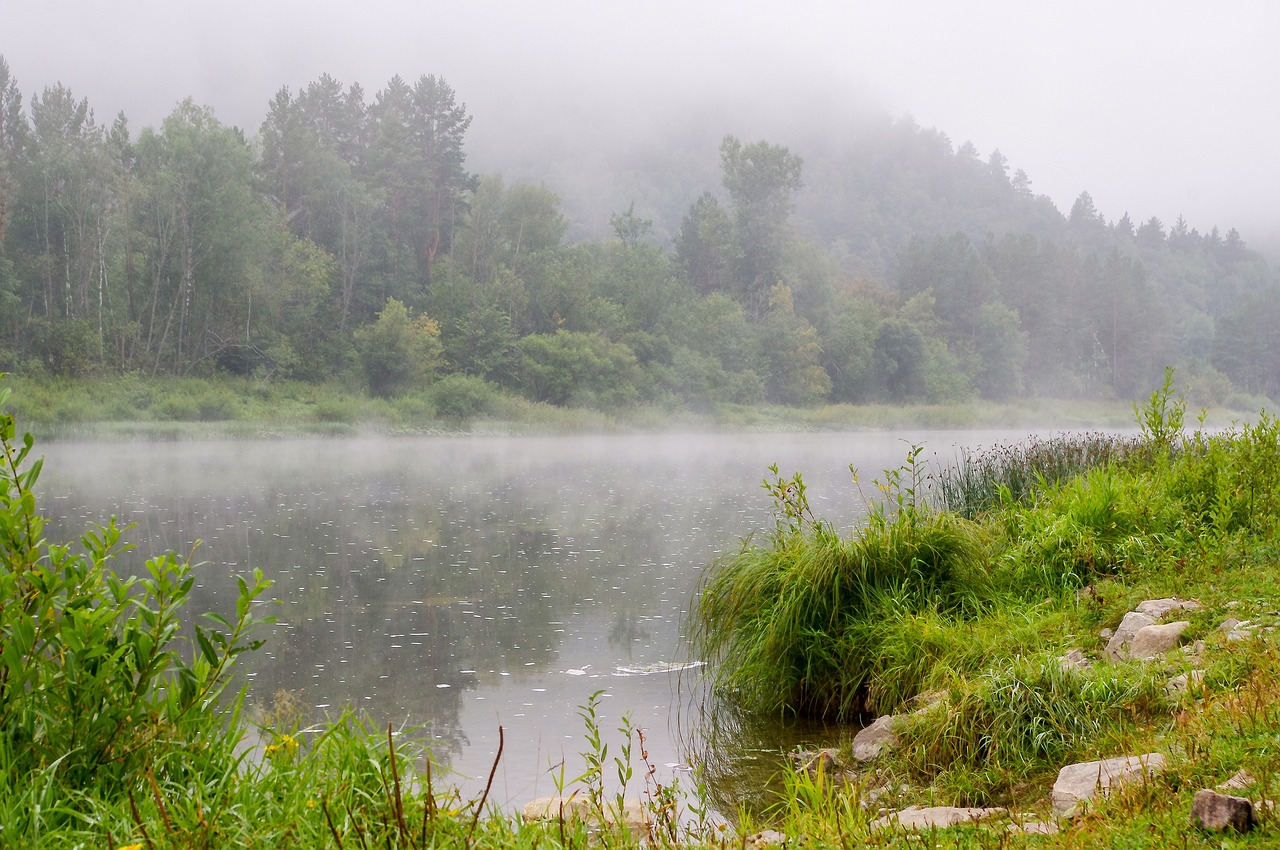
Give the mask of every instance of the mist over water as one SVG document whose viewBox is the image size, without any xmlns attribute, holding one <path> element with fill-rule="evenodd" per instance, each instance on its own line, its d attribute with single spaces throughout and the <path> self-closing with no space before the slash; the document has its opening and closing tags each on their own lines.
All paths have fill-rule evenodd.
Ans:
<svg viewBox="0 0 1280 850">
<path fill-rule="evenodd" d="M 136 527 L 124 536 L 137 547 L 120 559 L 119 573 L 141 572 L 145 557 L 165 550 L 196 551 L 198 585 L 190 611 L 231 611 L 237 594 L 233 576 L 259 568 L 271 579 L 276 623 L 265 647 L 247 661 L 249 704 L 268 712 L 279 689 L 292 692 L 317 722 L 352 705 L 376 726 L 421 727 L 433 740 L 434 753 L 465 792 L 479 795 L 497 749 L 498 726 L 505 729 L 505 747 L 491 800 L 509 807 L 556 791 L 553 776 L 580 774 L 583 726 L 577 708 L 602 689 L 600 724 L 612 736 L 624 713 L 645 732 L 650 755 L 664 783 L 686 770 L 700 690 L 681 637 L 693 587 L 705 565 L 755 531 L 771 528 L 770 503 L 760 484 L 773 462 L 784 476 L 803 472 L 815 513 L 846 530 L 867 507 L 847 468 L 857 466 L 866 492 L 882 468 L 899 466 L 912 442 L 926 446 L 925 457 L 950 463 L 957 448 L 1025 438 L 1016 432 L 917 432 L 892 434 L 633 435 L 600 437 L 485 437 L 48 445 L 39 492 L 51 540 L 76 539 L 89 526 L 115 517 Z"/>
</svg>

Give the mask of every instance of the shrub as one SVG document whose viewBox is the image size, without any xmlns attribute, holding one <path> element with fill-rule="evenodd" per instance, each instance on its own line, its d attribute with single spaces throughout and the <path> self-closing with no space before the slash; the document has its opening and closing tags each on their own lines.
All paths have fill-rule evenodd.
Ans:
<svg viewBox="0 0 1280 850">
<path fill-rule="evenodd" d="M 635 403 L 637 394 L 635 385 L 640 373 L 640 367 L 634 353 L 624 344 L 612 342 L 600 333 L 580 333 L 560 330 L 553 334 L 535 334 L 521 339 L 517 345 L 521 354 L 520 383 L 526 395 L 533 400 L 559 405 L 575 405 L 605 408 Z"/>
<path fill-rule="evenodd" d="M 442 417 L 458 419 L 468 419 L 493 413 L 500 398 L 500 393 L 495 386 L 481 378 L 462 374 L 451 374 L 435 382 L 428 390 L 428 396 L 433 404 L 438 415 Z"/>
<path fill-rule="evenodd" d="M 169 553 L 147 560 L 145 576 L 121 578 L 110 569 L 114 557 L 126 548 L 115 521 L 86 532 L 78 545 L 50 543 L 42 535 L 45 519 L 37 512 L 34 493 L 42 462 L 29 457 L 34 443 L 29 434 L 18 442 L 13 418 L 2 410 L 10 391 L 0 389 L 0 637 L 0 725 L 7 737 L 0 751 L 0 773 L 23 776 L 42 771 L 72 787 L 116 794 L 138 773 L 173 765 L 173 752 L 206 750 L 211 730 L 207 708 L 227 686 L 236 656 L 260 645 L 248 635 L 258 621 L 252 603 L 269 585 L 257 571 L 249 583 L 242 579 L 233 619 L 208 613 L 205 625 L 194 625 L 190 660 L 181 651 L 181 615 L 195 580 L 188 559 Z"/>
<path fill-rule="evenodd" d="M 441 363 L 443 354 L 439 327 L 435 321 L 424 315 L 414 316 L 404 304 L 390 297 L 374 323 L 359 328 L 355 333 L 355 342 L 371 393 L 381 397 L 392 397 L 424 384 L 429 380 Z"/>
</svg>

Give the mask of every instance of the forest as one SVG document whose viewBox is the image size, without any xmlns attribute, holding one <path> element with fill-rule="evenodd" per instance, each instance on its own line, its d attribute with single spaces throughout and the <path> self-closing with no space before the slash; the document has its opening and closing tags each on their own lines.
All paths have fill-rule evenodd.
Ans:
<svg viewBox="0 0 1280 850">
<path fill-rule="evenodd" d="M 255 133 L 220 123 L 212 108 L 184 100 L 157 126 L 133 132 L 124 113 L 102 124 L 88 102 L 61 84 L 24 97 L 17 76 L 0 56 L 0 370 L 38 379 L 125 374 L 336 382 L 390 398 L 450 380 L 461 390 L 508 392 L 545 404 L 615 409 L 640 404 L 695 412 L 726 404 L 935 403 L 1039 397 L 1130 400 L 1149 394 L 1172 364 L 1193 403 L 1255 410 L 1280 394 L 1280 278 L 1234 228 L 1200 233 L 1183 219 L 1107 220 L 1084 191 L 1065 215 L 997 150 L 986 156 L 906 117 L 884 118 L 821 136 L 751 140 L 720 136 L 717 175 L 679 167 L 713 151 L 655 150 L 626 180 L 642 201 L 611 212 L 603 239 L 590 237 L 554 185 L 468 171 L 466 144 L 471 118 L 458 94 L 439 76 L 395 77 L 373 95 L 325 75 L 297 90 L 279 89 Z"/>
</svg>

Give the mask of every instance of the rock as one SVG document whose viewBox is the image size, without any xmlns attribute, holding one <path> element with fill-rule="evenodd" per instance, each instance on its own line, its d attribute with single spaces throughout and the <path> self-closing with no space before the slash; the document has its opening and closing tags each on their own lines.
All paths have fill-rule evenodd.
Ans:
<svg viewBox="0 0 1280 850">
<path fill-rule="evenodd" d="M 1241 769 L 1228 779 L 1216 786 L 1216 790 L 1223 791 L 1243 790 L 1256 784 L 1256 779 L 1246 769 Z"/>
<path fill-rule="evenodd" d="M 914 716 L 926 713 L 949 699 L 949 692 L 944 690 L 935 690 L 919 694 L 910 700 L 909 704 L 912 708 L 911 714 Z"/>
<path fill-rule="evenodd" d="M 790 840 L 786 834 L 775 830 L 767 829 L 752 834 L 746 837 L 744 844 L 745 847 L 758 847 L 786 845 Z"/>
<path fill-rule="evenodd" d="M 1219 626 L 1219 630 L 1227 632 L 1226 640 L 1231 641 L 1237 641 L 1246 640 L 1251 637 L 1256 626 L 1250 621 L 1242 621 L 1235 618 L 1228 618 Z"/>
<path fill-rule="evenodd" d="M 1221 794 L 1209 789 L 1205 789 L 1196 793 L 1191 812 L 1191 823 L 1207 830 L 1220 832 L 1230 830 L 1241 832 L 1250 831 L 1255 824 L 1253 805 L 1247 798 Z"/>
<path fill-rule="evenodd" d="M 1178 694 L 1187 693 L 1191 688 L 1192 684 L 1199 686 L 1203 681 L 1206 673 L 1202 670 L 1193 670 L 1188 674 L 1184 674 L 1177 676 L 1170 680 L 1167 686 L 1167 690 L 1172 694 Z"/>
<path fill-rule="evenodd" d="M 869 829 L 873 831 L 889 828 L 900 828 L 906 830 L 919 830 L 977 823 L 995 816 L 1006 814 L 1004 808 L 931 807 L 910 806 L 906 809 L 886 815 L 869 823 Z"/>
<path fill-rule="evenodd" d="M 1104 760 L 1079 763 L 1062 767 L 1052 789 L 1052 806 L 1055 814 L 1062 818 L 1072 816 L 1080 805 L 1088 802 L 1100 792 L 1105 794 L 1128 783 L 1152 777 L 1163 771 L 1166 765 L 1166 758 L 1158 752 L 1140 756 L 1125 756 Z"/>
<path fill-rule="evenodd" d="M 1064 671 L 1089 669 L 1093 663 L 1078 649 L 1071 649 L 1065 655 L 1061 656 L 1058 660 L 1061 667 Z"/>
<path fill-rule="evenodd" d="M 824 748 L 817 751 L 801 751 L 790 754 L 791 759 L 797 763 L 798 768 L 811 776 L 816 778 L 820 773 L 829 777 L 834 776 L 843 767 L 837 748 Z"/>
<path fill-rule="evenodd" d="M 889 714 L 879 718 L 859 732 L 855 737 L 852 744 L 852 758 L 859 762 L 864 762 L 874 760 L 885 750 L 897 746 L 898 740 L 892 729 L 895 718 Z"/>
<path fill-rule="evenodd" d="M 1053 822 L 1043 821 L 1026 821 L 1019 823 L 1010 823 L 1007 828 L 1009 832 L 1032 835 L 1054 835 L 1058 834 L 1059 828 L 1057 824 Z"/>
<path fill-rule="evenodd" d="M 1187 611 L 1199 610 L 1203 607 L 1197 600 L 1181 600 L 1176 597 L 1165 598 L 1145 601 L 1136 606 L 1135 611 L 1149 616 L 1158 621 L 1174 611 L 1186 610 Z"/>
<path fill-rule="evenodd" d="M 585 796 L 577 795 L 565 796 L 552 796 L 536 798 L 525 805 L 522 810 L 522 816 L 525 821 L 544 820 L 558 820 L 562 817 L 567 821 L 572 820 L 597 821 L 597 814 L 590 802 Z M 621 824 L 631 828 L 647 828 L 648 817 L 641 802 L 634 800 L 624 802 Z M 615 824 L 617 813 L 612 807 L 612 801 L 605 801 L 605 819 L 607 823 Z"/>
<path fill-rule="evenodd" d="M 1107 657 L 1114 661 L 1120 661 L 1128 657 L 1128 647 L 1140 629 L 1150 626 L 1155 625 L 1155 620 L 1148 615 L 1137 612 L 1129 612 L 1122 620 L 1115 632 L 1111 637 L 1105 650 Z"/>
<path fill-rule="evenodd" d="M 1109 628 L 1103 628 L 1099 633 L 1100 639 L 1104 640 L 1108 640 L 1114 635 L 1114 631 Z"/>
<path fill-rule="evenodd" d="M 1138 630 L 1128 648 L 1128 657 L 1139 660 L 1152 659 L 1164 654 L 1177 646 L 1181 635 L 1191 624 L 1185 620 L 1163 624 L 1146 626 Z"/>
</svg>

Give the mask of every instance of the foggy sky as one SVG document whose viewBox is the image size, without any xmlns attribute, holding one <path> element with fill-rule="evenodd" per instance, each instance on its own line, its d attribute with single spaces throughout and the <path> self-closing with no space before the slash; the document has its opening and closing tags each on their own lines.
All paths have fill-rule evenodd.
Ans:
<svg viewBox="0 0 1280 850">
<path fill-rule="evenodd" d="M 90 103 L 103 123 L 123 109 L 134 130 L 155 125 L 187 95 L 212 108 L 221 120 L 256 134 L 271 95 L 283 84 L 295 90 L 325 73 L 364 86 L 368 100 L 396 73 L 411 83 L 422 74 L 442 75 L 475 118 L 468 137 L 473 169 L 503 170 L 488 152 L 519 144 L 521 135 L 569 134 L 608 126 L 643 140 L 652 116 L 730 103 L 768 114 L 797 99 L 902 114 L 946 132 L 956 145 L 971 139 L 984 157 L 995 147 L 1031 177 L 1033 191 L 1050 195 L 1065 214 L 1083 189 L 1107 219 L 1160 217 L 1168 225 L 1181 214 L 1200 231 L 1235 226 L 1254 247 L 1280 248 L 1280 155 L 1280 5 L 1272 2 L 1076 2 L 1056 4 L 1017 2 L 840 2 L 836 0 L 634 0 L 452 0 L 348 0 L 225 0 L 197 4 L 175 0 L 0 0 L 0 47 L 26 98 L 59 80 Z M 771 142 L 787 145 L 786 131 L 764 122 Z"/>
</svg>

